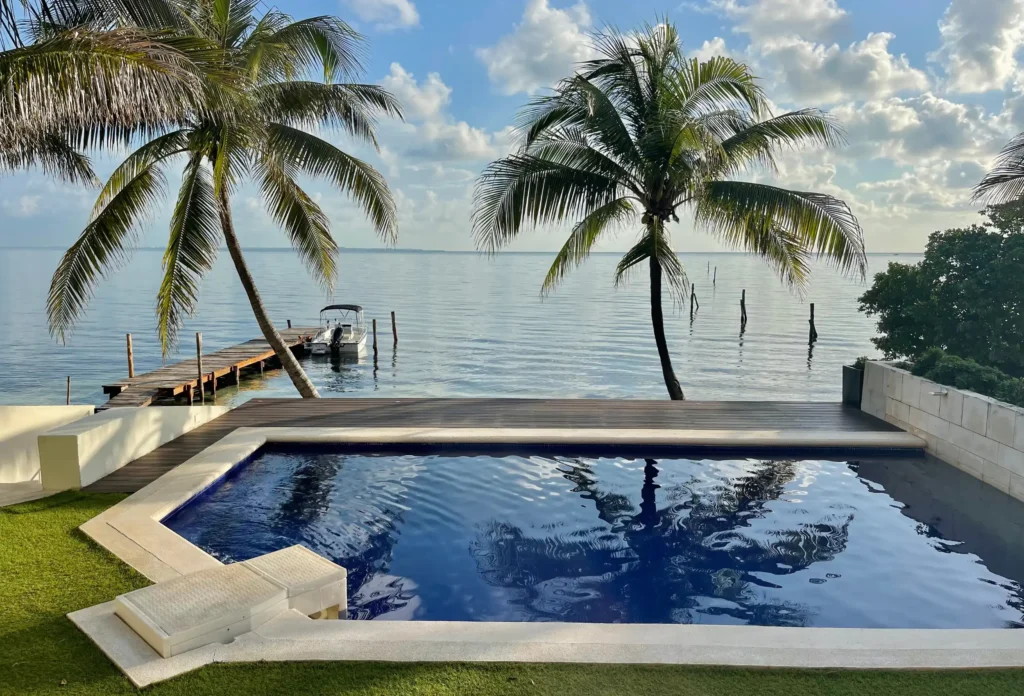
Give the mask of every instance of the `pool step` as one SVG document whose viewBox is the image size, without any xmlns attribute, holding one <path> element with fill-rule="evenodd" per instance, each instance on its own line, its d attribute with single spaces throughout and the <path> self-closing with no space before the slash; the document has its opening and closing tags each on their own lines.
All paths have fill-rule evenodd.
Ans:
<svg viewBox="0 0 1024 696">
<path fill-rule="evenodd" d="M 301 546 L 297 545 L 239 563 L 235 563 L 193 573 L 119 596 L 115 600 L 115 613 L 165 659 L 214 642 L 228 642 L 237 636 L 253 630 L 284 611 L 294 609 L 308 616 L 336 615 L 347 607 L 346 569 Z"/>
</svg>

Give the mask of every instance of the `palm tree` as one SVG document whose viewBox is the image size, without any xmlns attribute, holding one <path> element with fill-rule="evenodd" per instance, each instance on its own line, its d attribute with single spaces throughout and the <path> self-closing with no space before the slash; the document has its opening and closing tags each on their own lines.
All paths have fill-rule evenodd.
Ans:
<svg viewBox="0 0 1024 696">
<path fill-rule="evenodd" d="M 685 398 L 673 369 L 664 331 L 662 284 L 667 283 L 675 300 L 681 303 L 689 289 L 684 268 L 670 245 L 669 223 L 678 222 L 678 208 L 690 208 L 695 226 L 716 234 L 728 244 L 762 256 L 792 286 L 800 288 L 807 282 L 809 256 L 814 253 L 863 276 L 866 268 L 862 231 L 847 205 L 831 196 L 730 179 L 755 165 L 773 169 L 780 150 L 806 143 L 832 145 L 843 141 L 838 125 L 821 111 L 806 109 L 772 117 L 766 97 L 746 66 L 721 56 L 704 61 L 684 58 L 675 28 L 661 23 L 633 36 L 614 32 L 595 36 L 598 58 L 581 64 L 578 73 L 559 82 L 553 94 L 532 99 L 517 122 L 521 143 L 517 152 L 490 164 L 478 179 L 474 198 L 473 231 L 477 247 L 493 253 L 510 243 L 524 227 L 567 222 L 575 223 L 543 282 L 542 293 L 551 292 L 570 270 L 585 260 L 596 243 L 614 227 L 642 223 L 638 241 L 621 259 L 614 274 L 617 285 L 646 260 L 649 268 L 652 324 L 665 382 L 672 400 Z"/>
<path fill-rule="evenodd" d="M 88 225 L 62 259 L 52 279 L 48 302 L 51 332 L 62 340 L 86 305 L 98 278 L 125 259 L 143 220 L 164 196 L 166 169 L 173 159 L 185 160 L 182 181 L 171 218 L 168 243 L 163 260 L 163 279 L 157 297 L 158 330 L 165 356 L 175 344 L 178 329 L 196 307 L 200 279 L 212 266 L 221 242 L 225 244 L 263 333 L 303 398 L 319 395 L 271 322 L 244 259 L 230 210 L 231 195 L 245 178 L 256 181 L 269 215 L 282 226 L 307 268 L 328 294 L 333 288 L 337 250 L 327 216 L 295 179 L 300 174 L 324 177 L 363 207 L 378 234 L 390 244 L 397 235 L 395 206 L 384 178 L 372 167 L 302 128 L 309 127 L 337 128 L 376 147 L 375 122 L 380 115 L 402 117 L 397 101 L 380 86 L 343 82 L 361 73 L 362 37 L 338 19 L 326 15 L 298 21 L 273 9 L 256 18 L 257 0 L 189 0 L 178 4 L 190 36 L 217 45 L 216 54 L 203 62 L 208 74 L 237 86 L 230 95 L 218 94 L 205 108 L 143 144 L 116 169 L 101 190 Z M 317 70 L 321 80 L 305 79 Z"/>
<path fill-rule="evenodd" d="M 974 188 L 972 194 L 972 201 L 982 201 L 988 204 L 996 204 L 1007 203 L 1021 199 L 1024 195 L 1024 133 L 1019 133 L 1001 151 L 994 166 Z"/>
<path fill-rule="evenodd" d="M 207 55 L 215 47 L 201 39 L 170 35 L 164 24 L 174 11 L 164 0 L 69 0 L 21 2 L 24 20 L 19 27 L 12 2 L 0 0 L 0 57 L 0 154 L 0 174 L 38 165 L 47 173 L 73 183 L 96 183 L 89 160 L 79 149 L 128 144 L 134 136 L 149 134 L 200 110 L 228 85 L 203 81 L 193 60 Z"/>
</svg>

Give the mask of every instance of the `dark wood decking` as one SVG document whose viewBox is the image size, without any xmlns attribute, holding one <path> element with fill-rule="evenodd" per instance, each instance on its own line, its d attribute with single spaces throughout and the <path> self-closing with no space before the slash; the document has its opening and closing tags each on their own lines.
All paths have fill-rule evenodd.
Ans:
<svg viewBox="0 0 1024 696">
<path fill-rule="evenodd" d="M 198 368 L 196 358 L 191 358 L 150 372 L 103 386 L 104 393 L 111 395 L 110 400 L 99 408 L 149 406 L 156 398 L 169 398 L 198 387 Z M 212 382 L 227 377 L 236 381 L 241 370 L 274 358 L 275 352 L 264 338 L 257 338 L 203 356 L 204 383 L 209 391 Z M 307 337 L 316 332 L 315 328 L 287 328 L 279 331 L 286 344 L 294 350 L 303 344 Z"/>
<path fill-rule="evenodd" d="M 617 400 L 447 399 L 372 399 L 350 398 L 313 400 L 291 399 L 255 399 L 176 439 L 85 488 L 94 492 L 134 492 L 240 427 L 492 427 L 632 429 L 641 428 L 709 430 L 888 431 L 899 429 L 853 408 L 833 403 L 772 402 L 687 402 Z"/>
</svg>

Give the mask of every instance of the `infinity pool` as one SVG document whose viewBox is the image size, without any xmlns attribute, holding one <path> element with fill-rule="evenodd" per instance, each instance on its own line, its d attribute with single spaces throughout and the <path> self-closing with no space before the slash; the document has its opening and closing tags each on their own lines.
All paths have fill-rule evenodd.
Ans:
<svg viewBox="0 0 1024 696">
<path fill-rule="evenodd" d="M 1024 627 L 1024 505 L 935 459 L 845 462 L 819 461 L 697 460 L 674 458 L 378 454 L 273 445 L 165 521 L 173 530 L 222 560 L 234 562 L 300 543 L 349 569 L 349 618 L 370 619 L 740 624 L 786 626 L 927 628 Z"/>
</svg>

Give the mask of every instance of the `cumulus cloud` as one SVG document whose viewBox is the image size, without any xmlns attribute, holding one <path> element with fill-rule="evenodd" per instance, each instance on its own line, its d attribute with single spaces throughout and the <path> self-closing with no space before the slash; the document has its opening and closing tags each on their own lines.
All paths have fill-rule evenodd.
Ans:
<svg viewBox="0 0 1024 696">
<path fill-rule="evenodd" d="M 31 217 L 37 214 L 40 210 L 41 195 L 20 195 L 16 200 L 2 200 L 2 208 L 10 215 L 18 217 Z"/>
<path fill-rule="evenodd" d="M 716 56 L 735 57 L 731 51 L 727 48 L 725 40 L 720 37 L 714 37 L 713 39 L 704 41 L 698 49 L 691 51 L 689 55 L 696 58 L 701 61 L 705 61 Z"/>
<path fill-rule="evenodd" d="M 437 117 L 450 101 L 451 89 L 442 80 L 439 74 L 435 72 L 429 73 L 423 84 L 417 84 L 412 74 L 406 71 L 398 62 L 391 64 L 389 74 L 381 80 L 381 85 L 399 99 L 405 113 L 406 117 L 424 119 Z"/>
<path fill-rule="evenodd" d="M 781 36 L 798 36 L 808 39 L 820 39 L 829 38 L 847 18 L 847 12 L 838 6 L 836 0 L 709 0 L 708 7 L 721 14 L 735 23 L 734 31 L 749 34 L 753 39 L 758 40 Z"/>
<path fill-rule="evenodd" d="M 377 28 L 383 30 L 389 30 L 412 27 L 419 24 L 419 14 L 414 4 L 409 0 L 347 0 L 347 4 L 356 14 L 361 19 L 371 23 Z"/>
<path fill-rule="evenodd" d="M 831 103 L 851 99 L 876 99 L 907 91 L 921 91 L 929 88 L 929 81 L 925 73 L 912 67 L 905 56 L 894 56 L 888 52 L 888 44 L 895 37 L 890 32 L 870 33 L 865 40 L 853 43 L 845 50 L 835 43 L 828 47 L 793 37 L 774 39 L 761 46 L 761 54 L 772 62 L 777 72 L 778 80 L 788 89 L 788 95 L 794 99 L 822 103 Z"/>
<path fill-rule="evenodd" d="M 552 8 L 547 0 L 528 0 L 521 22 L 515 26 L 512 32 L 504 36 L 493 46 L 479 49 L 476 54 L 486 67 L 491 82 L 502 94 L 531 93 L 554 84 L 560 79 L 572 74 L 576 64 L 593 56 L 588 35 L 592 22 L 587 5 L 581 2 L 565 9 Z"/>
<path fill-rule="evenodd" d="M 962 93 L 976 93 L 1003 89 L 1018 72 L 1017 52 L 1024 43 L 1024 0 L 953 0 L 939 23 L 942 47 L 930 57 L 945 69 L 950 91 Z"/>
</svg>

